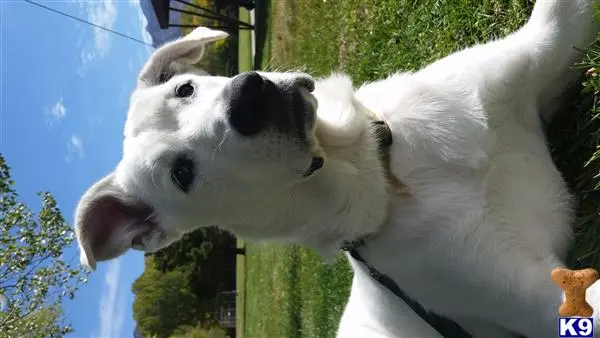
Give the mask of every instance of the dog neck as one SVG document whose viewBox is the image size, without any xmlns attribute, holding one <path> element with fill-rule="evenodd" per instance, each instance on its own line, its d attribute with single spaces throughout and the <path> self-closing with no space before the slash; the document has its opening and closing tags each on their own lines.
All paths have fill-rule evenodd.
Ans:
<svg viewBox="0 0 600 338">
<path fill-rule="evenodd" d="M 261 213 L 265 233 L 254 236 L 242 233 L 245 237 L 268 238 L 287 241 L 314 248 L 326 258 L 330 258 L 340 248 L 341 244 L 378 231 L 386 217 L 390 190 L 384 162 L 379 150 L 377 137 L 367 110 L 355 98 L 352 83 L 347 77 L 334 75 L 317 83 L 314 95 L 318 102 L 317 119 L 314 135 L 319 153 L 325 157 L 324 166 L 305 181 L 299 183 L 271 202 L 268 212 Z M 263 218 L 267 213 L 271 216 L 268 220 Z"/>
</svg>

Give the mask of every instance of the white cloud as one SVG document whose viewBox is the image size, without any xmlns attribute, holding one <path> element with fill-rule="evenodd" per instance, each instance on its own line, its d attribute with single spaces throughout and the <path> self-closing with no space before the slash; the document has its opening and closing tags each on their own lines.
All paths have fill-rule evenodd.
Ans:
<svg viewBox="0 0 600 338">
<path fill-rule="evenodd" d="M 80 11 L 83 15 L 87 16 L 87 20 L 99 26 L 110 29 L 113 29 L 117 19 L 118 11 L 114 0 L 91 1 L 79 0 Z M 94 27 L 93 32 L 94 37 L 93 42 L 93 46 L 84 48 L 81 52 L 80 59 L 81 65 L 77 72 L 79 75 L 83 76 L 87 70 L 91 61 L 97 58 L 101 58 L 108 54 L 112 45 L 112 41 L 113 37 L 109 31 Z M 90 29 L 87 25 L 84 29 Z"/>
<path fill-rule="evenodd" d="M 83 159 L 84 155 L 84 148 L 82 140 L 79 136 L 75 135 L 72 135 L 67 145 L 67 150 L 68 152 L 66 158 L 66 160 L 69 164 L 74 156 L 77 156 L 79 159 Z"/>
<path fill-rule="evenodd" d="M 80 59 L 84 62 L 88 62 L 92 60 L 95 56 L 95 55 L 93 51 L 86 51 L 82 50 L 80 53 Z"/>
<path fill-rule="evenodd" d="M 61 98 L 50 108 L 45 110 L 45 115 L 46 115 L 49 126 L 53 126 L 57 124 L 58 122 L 66 117 L 66 114 L 67 110 L 63 102 L 63 97 L 59 97 Z"/>
<path fill-rule="evenodd" d="M 109 263 L 108 270 L 105 276 L 105 283 L 99 306 L 98 313 L 100 323 L 99 334 L 94 336 L 109 338 L 114 337 L 122 337 L 122 330 L 124 318 L 125 298 L 120 290 L 119 281 L 121 269 L 121 257 Z"/>
<path fill-rule="evenodd" d="M 137 25 L 140 32 L 141 38 L 144 42 L 150 45 L 152 44 L 152 39 L 150 34 L 146 31 L 146 27 L 148 22 L 141 8 L 140 0 L 129 0 L 129 4 L 137 10 L 137 23 L 135 22 L 133 23 Z M 146 45 L 146 50 L 151 53 L 152 47 Z"/>
<path fill-rule="evenodd" d="M 112 29 L 116 21 L 117 15 L 117 9 L 113 0 L 105 0 L 101 2 L 89 2 L 88 7 L 88 20 L 97 25 L 107 28 Z M 94 28 L 94 33 L 95 49 L 99 56 L 102 57 L 109 51 L 112 42 L 110 33 L 104 30 L 98 28 Z"/>
<path fill-rule="evenodd" d="M 56 119 L 61 119 L 65 117 L 66 115 L 66 109 L 63 103 L 63 98 L 61 97 L 60 99 L 54 106 L 51 110 L 51 112 L 52 116 Z"/>
</svg>

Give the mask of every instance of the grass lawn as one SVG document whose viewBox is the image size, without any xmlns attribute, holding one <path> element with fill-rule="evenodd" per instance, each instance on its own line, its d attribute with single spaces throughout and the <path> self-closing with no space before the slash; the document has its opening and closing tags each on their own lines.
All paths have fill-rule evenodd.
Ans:
<svg viewBox="0 0 600 338">
<path fill-rule="evenodd" d="M 524 0 L 501 1 L 483 0 L 320 0 L 263 0 L 257 12 L 257 20 L 268 24 L 257 27 L 257 64 L 264 69 L 283 69 L 300 68 L 317 76 L 326 75 L 333 70 L 342 70 L 351 74 L 356 84 L 380 78 L 397 71 L 416 69 L 461 48 L 507 34 L 523 24 L 533 8 L 533 2 Z M 279 337 L 333 337 L 346 299 L 351 278 L 348 265 L 342 258 L 326 266 L 315 253 L 295 247 L 246 243 L 247 253 L 243 267 L 239 272 L 244 275 L 245 304 L 242 330 L 246 338 Z M 594 159 L 600 127 L 596 118 L 596 92 L 600 86 L 600 82 L 594 77 L 586 79 L 588 93 L 580 96 L 568 105 L 549 128 L 549 137 L 557 162 L 573 190 L 577 192 L 580 205 L 578 239 L 573 255 L 572 264 L 578 263 L 598 268 L 600 229 L 596 187 L 599 164 Z M 599 66 L 599 54 L 590 52 L 586 67 Z"/>
<path fill-rule="evenodd" d="M 249 71 L 253 69 L 252 49 L 251 45 L 252 41 L 251 36 L 251 30 L 240 30 L 238 38 L 238 66 L 239 72 Z M 250 23 L 250 15 L 248 11 L 243 8 L 240 8 L 239 13 L 239 20 L 245 22 Z"/>
</svg>

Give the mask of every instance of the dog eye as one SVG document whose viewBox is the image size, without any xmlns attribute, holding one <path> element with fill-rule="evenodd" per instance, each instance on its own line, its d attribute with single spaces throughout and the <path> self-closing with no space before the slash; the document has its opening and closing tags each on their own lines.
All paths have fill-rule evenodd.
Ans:
<svg viewBox="0 0 600 338">
<path fill-rule="evenodd" d="M 195 176 L 194 169 L 194 162 L 190 159 L 186 157 L 179 157 L 174 161 L 171 171 L 171 178 L 174 184 L 181 190 L 186 193 L 189 192 L 191 186 L 194 181 Z"/>
<path fill-rule="evenodd" d="M 175 92 L 176 96 L 180 98 L 185 98 L 189 97 L 193 95 L 195 90 L 194 86 L 189 82 L 186 82 L 176 87 Z"/>
</svg>

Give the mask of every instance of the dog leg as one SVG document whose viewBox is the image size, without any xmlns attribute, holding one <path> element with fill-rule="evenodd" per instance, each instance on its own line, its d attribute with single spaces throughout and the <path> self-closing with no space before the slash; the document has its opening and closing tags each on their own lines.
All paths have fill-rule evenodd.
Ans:
<svg viewBox="0 0 600 338">
<path fill-rule="evenodd" d="M 596 0 L 537 0 L 531 18 L 524 27 L 501 42 L 506 44 L 506 50 L 513 48 L 519 50 L 512 53 L 508 58 L 514 65 L 508 73 L 516 78 L 507 80 L 506 85 L 512 84 L 520 87 L 521 97 L 528 101 L 534 98 L 535 109 L 527 109 L 523 111 L 533 113 L 526 118 L 537 118 L 538 113 L 542 114 L 542 119 L 548 122 L 558 107 L 557 103 L 571 84 L 581 76 L 581 72 L 573 69 L 574 64 L 582 59 L 584 49 L 595 39 L 599 27 L 594 18 Z"/>
<path fill-rule="evenodd" d="M 531 95 L 539 100 L 548 100 L 548 95 L 553 96 L 563 91 L 570 82 L 566 77 L 573 77 L 572 65 L 583 57 L 582 51 L 594 40 L 599 29 L 594 17 L 596 0 L 537 0 L 531 17 L 524 27 L 506 38 L 493 43 L 502 45 L 502 49 L 496 48 L 496 51 L 506 51 L 504 55 L 497 56 L 506 60 L 502 63 L 508 70 L 507 74 L 514 78 L 505 78 L 506 83 L 518 84 L 522 90 L 516 91 L 528 96 Z"/>
<path fill-rule="evenodd" d="M 426 77 L 439 79 L 442 74 L 448 74 L 448 82 L 455 78 L 468 78 L 470 82 L 475 84 L 479 94 L 487 107 L 506 107 L 508 111 L 521 113 L 524 124 L 537 127 L 539 122 L 538 113 L 542 111 L 552 113 L 555 109 L 550 109 L 547 105 L 556 104 L 556 100 L 581 73 L 572 69 L 573 65 L 583 57 L 583 51 L 595 38 L 599 28 L 598 24 L 594 19 L 596 0 L 537 0 L 531 18 L 522 28 L 504 38 L 461 51 L 438 61 L 425 69 Z M 453 69 L 460 69 L 458 76 Z"/>
<path fill-rule="evenodd" d="M 526 26 L 516 34 L 516 40 L 520 40 L 522 45 L 530 45 L 527 50 L 528 57 L 532 60 L 529 70 L 529 78 L 530 90 L 537 92 L 535 96 L 542 112 L 549 115 L 555 111 L 547 104 L 555 104 L 565 90 L 579 77 L 581 72 L 576 71 L 571 67 L 583 57 L 582 51 L 594 40 L 598 31 L 598 26 L 594 17 L 596 0 L 572 0 L 568 1 L 554 0 L 537 0 L 531 18 Z M 543 116 L 544 120 L 549 120 L 550 116 Z"/>
</svg>

